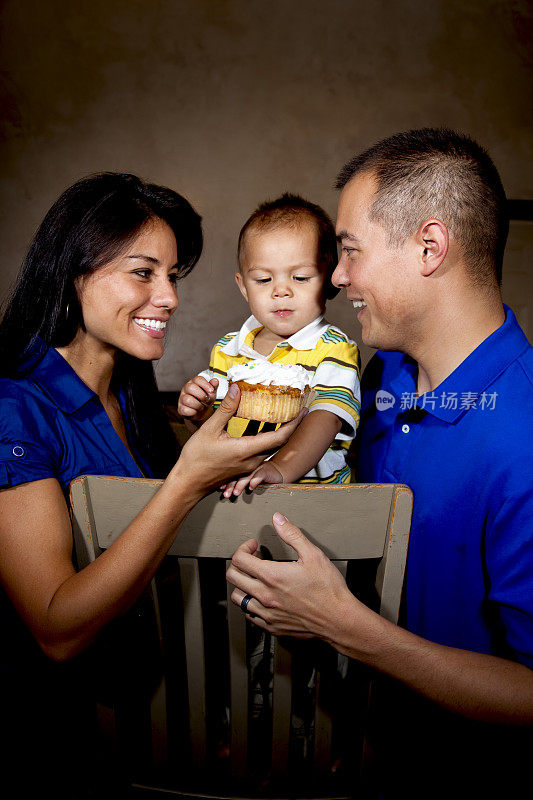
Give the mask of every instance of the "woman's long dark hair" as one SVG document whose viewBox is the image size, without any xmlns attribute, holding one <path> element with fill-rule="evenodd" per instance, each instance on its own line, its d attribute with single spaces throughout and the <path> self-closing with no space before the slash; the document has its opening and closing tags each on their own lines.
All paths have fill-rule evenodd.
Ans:
<svg viewBox="0 0 533 800">
<path fill-rule="evenodd" d="M 187 275 L 199 259 L 203 243 L 201 219 L 185 198 L 168 188 L 146 183 L 134 175 L 106 172 L 84 178 L 66 190 L 47 213 L 32 242 L 0 325 L 0 376 L 18 377 L 25 368 L 31 368 L 46 351 L 35 347 L 38 339 L 53 347 L 66 346 L 73 340 L 79 328 L 83 328 L 83 317 L 75 286 L 78 277 L 94 271 L 117 256 L 150 218 L 160 218 L 168 224 L 176 238 L 180 278 Z M 126 392 L 132 444 L 159 477 L 165 477 L 175 461 L 178 448 L 160 404 L 152 363 L 122 353 L 113 376 L 113 389 L 123 388 Z M 33 354 L 33 362 L 28 364 L 28 354 Z"/>
</svg>

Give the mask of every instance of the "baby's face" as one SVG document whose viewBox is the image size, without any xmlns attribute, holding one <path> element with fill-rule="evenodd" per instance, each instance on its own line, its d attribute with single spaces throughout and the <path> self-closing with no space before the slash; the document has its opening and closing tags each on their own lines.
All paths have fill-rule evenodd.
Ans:
<svg viewBox="0 0 533 800">
<path fill-rule="evenodd" d="M 249 231 L 246 238 L 241 265 L 242 273 L 236 273 L 236 281 L 253 314 L 264 327 L 282 341 L 306 326 L 324 312 L 324 271 L 318 261 L 318 231 L 312 222 L 306 220 L 295 227 L 284 227 L 261 231 Z"/>
</svg>

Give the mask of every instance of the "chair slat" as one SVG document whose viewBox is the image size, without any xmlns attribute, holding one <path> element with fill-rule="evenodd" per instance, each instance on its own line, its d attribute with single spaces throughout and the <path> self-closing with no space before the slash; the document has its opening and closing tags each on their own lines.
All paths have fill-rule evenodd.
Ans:
<svg viewBox="0 0 533 800">
<path fill-rule="evenodd" d="M 191 739 L 191 753 L 193 766 L 200 767 L 205 764 L 207 751 L 205 656 L 204 639 L 199 569 L 197 560 L 192 558 L 179 558 L 179 564 L 183 597 L 184 619 L 184 630 L 189 708 L 189 723 Z"/>
<path fill-rule="evenodd" d="M 406 555 L 410 531 L 413 498 L 411 490 L 407 487 L 401 486 L 394 486 L 394 492 L 391 505 L 387 539 L 382 560 L 379 565 L 377 574 L 376 585 L 380 599 L 380 614 L 397 625 L 406 561 Z"/>
<path fill-rule="evenodd" d="M 150 712 L 152 735 L 152 747 L 154 766 L 159 769 L 168 762 L 167 717 L 167 691 L 165 675 L 163 670 L 161 679 L 153 694 L 150 706 Z M 159 603 L 156 581 L 154 578 L 151 582 L 151 591 L 161 652 L 164 660 L 163 650 L 164 646 Z"/>
<path fill-rule="evenodd" d="M 316 774 L 325 775 L 330 768 L 332 761 L 332 745 L 333 725 L 331 705 L 324 703 L 324 678 L 332 680 L 333 676 L 324 676 L 319 669 L 317 677 L 317 683 L 316 702 L 314 726 L 314 748 L 313 769 Z M 335 565 L 346 580 L 348 561 L 336 561 Z"/>
<path fill-rule="evenodd" d="M 261 544 L 267 547 L 275 560 L 294 560 L 294 551 L 277 536 L 271 523 L 273 513 L 280 511 L 296 524 L 333 559 L 382 558 L 384 539 L 380 532 L 385 531 L 390 519 L 390 506 L 395 486 L 355 484 L 325 486 L 289 484 L 260 487 L 251 494 L 243 493 L 236 501 L 222 500 L 216 491 L 208 495 L 188 514 L 169 550 L 169 555 L 189 557 L 231 558 L 236 548 L 248 538 L 257 538 L 260 531 Z M 161 481 L 142 479 L 90 476 L 86 478 L 90 491 L 98 547 L 105 549 L 124 531 L 125 514 L 133 519 L 160 489 Z"/>
<path fill-rule="evenodd" d="M 229 649 L 230 695 L 230 726 L 231 730 L 230 747 L 230 754 L 231 774 L 241 778 L 246 773 L 248 732 L 248 672 L 246 658 L 246 617 L 242 610 L 231 601 L 231 595 L 233 588 L 228 583 L 227 594 Z M 227 560 L 225 567 L 229 567 L 231 561 Z"/>
<path fill-rule="evenodd" d="M 102 737 L 103 741 L 108 752 L 116 759 L 119 755 L 120 750 L 115 709 L 103 704 L 98 703 L 96 707 L 96 713 L 98 724 Z"/>
<path fill-rule="evenodd" d="M 317 677 L 317 698 L 315 716 L 314 749 L 313 770 L 316 774 L 323 775 L 327 770 L 331 763 L 332 731 L 332 722 L 331 709 L 326 709 L 322 701 L 324 677 L 319 670 Z"/>
<path fill-rule="evenodd" d="M 98 533 L 92 509 L 92 504 L 90 498 L 92 488 L 88 476 L 83 476 L 71 482 L 70 491 L 71 518 L 77 568 L 82 569 L 92 562 L 102 551 L 98 545 Z"/>
<path fill-rule="evenodd" d="M 272 735 L 272 774 L 276 776 L 285 773 L 288 767 L 291 722 L 292 684 L 291 676 L 292 670 L 292 654 L 279 640 L 275 639 L 274 644 L 274 667 L 272 705 L 273 716 Z"/>
</svg>

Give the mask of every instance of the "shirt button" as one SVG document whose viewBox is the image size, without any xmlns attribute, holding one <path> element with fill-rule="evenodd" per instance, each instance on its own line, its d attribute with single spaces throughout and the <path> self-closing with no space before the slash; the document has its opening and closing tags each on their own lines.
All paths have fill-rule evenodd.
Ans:
<svg viewBox="0 0 533 800">
<path fill-rule="evenodd" d="M 403 426 L 402 424 L 402 432 L 405 433 L 409 433 L 410 431 L 410 427 L 408 424 L 404 424 Z"/>
<path fill-rule="evenodd" d="M 21 446 L 15 446 L 12 451 L 13 455 L 16 457 L 20 457 L 24 456 L 25 451 L 24 450 Z"/>
</svg>

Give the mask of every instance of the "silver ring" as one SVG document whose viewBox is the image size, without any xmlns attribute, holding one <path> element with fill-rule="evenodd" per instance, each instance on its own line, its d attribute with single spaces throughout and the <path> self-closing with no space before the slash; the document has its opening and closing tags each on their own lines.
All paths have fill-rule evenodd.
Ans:
<svg viewBox="0 0 533 800">
<path fill-rule="evenodd" d="M 255 617 L 256 615 L 249 611 L 247 609 L 249 603 L 252 598 L 252 595 L 248 594 L 246 594 L 241 601 L 240 606 L 243 612 L 251 617 Z"/>
</svg>

